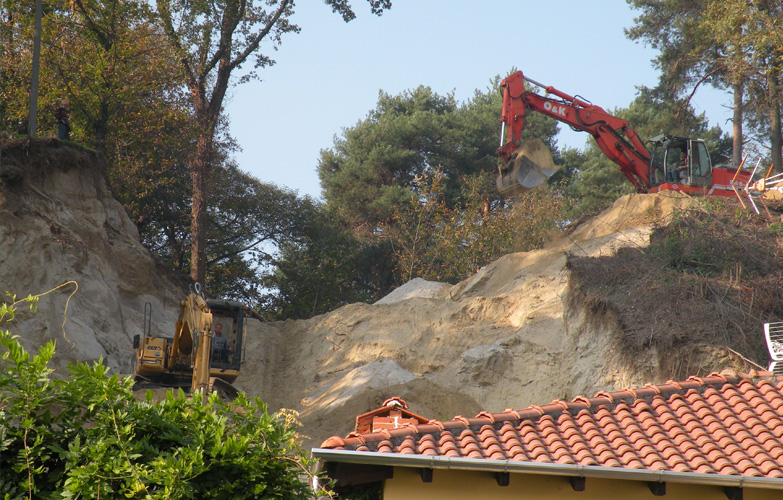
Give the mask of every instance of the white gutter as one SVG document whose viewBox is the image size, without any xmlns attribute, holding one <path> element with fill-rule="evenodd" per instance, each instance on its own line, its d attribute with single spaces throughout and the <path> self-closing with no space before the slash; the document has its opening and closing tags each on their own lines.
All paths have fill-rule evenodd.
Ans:
<svg viewBox="0 0 783 500">
<path fill-rule="evenodd" d="M 599 478 L 663 483 L 667 482 L 743 488 L 748 487 L 783 490 L 783 478 L 775 478 L 735 475 L 681 472 L 664 470 L 636 469 L 600 466 L 588 466 L 577 464 L 565 464 L 515 461 L 511 460 L 479 459 L 472 458 L 398 454 L 315 448 L 311 454 L 323 462 L 335 462 L 399 467 L 500 472 L 594 478 Z"/>
</svg>

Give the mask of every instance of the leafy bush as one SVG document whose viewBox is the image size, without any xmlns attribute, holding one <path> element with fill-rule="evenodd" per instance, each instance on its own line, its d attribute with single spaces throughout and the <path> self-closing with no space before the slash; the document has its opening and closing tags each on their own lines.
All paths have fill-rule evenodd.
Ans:
<svg viewBox="0 0 783 500">
<path fill-rule="evenodd" d="M 132 379 L 109 374 L 101 359 L 91 365 L 83 363 L 69 366 L 70 377 L 65 380 L 54 379 L 48 364 L 56 349 L 51 342 L 40 348 L 37 355 L 31 357 L 18 340 L 6 331 L 0 331 L 0 343 L 4 349 L 0 379 L 0 492 L 6 499 L 27 498 L 72 498 L 217 499 L 287 499 L 310 498 L 312 493 L 306 480 L 311 463 L 297 443 L 295 414 L 285 411 L 270 415 L 265 404 L 257 398 L 252 401 L 242 395 L 230 404 L 220 400 L 214 393 L 203 406 L 199 398 L 169 391 L 164 400 L 155 403 L 149 390 L 144 401 L 134 398 Z M 13 306 L 0 305 L 0 322 L 13 319 Z"/>
<path fill-rule="evenodd" d="M 432 175 L 423 175 L 414 180 L 419 195 L 410 198 L 409 203 L 394 208 L 393 223 L 382 225 L 381 237 L 388 240 L 392 249 L 399 285 L 415 277 L 456 283 L 475 273 L 479 269 L 506 254 L 516 251 L 528 251 L 542 247 L 561 227 L 569 201 L 555 188 L 543 186 L 512 199 L 492 202 L 488 190 L 494 177 L 479 175 L 464 179 L 463 202 L 448 206 L 443 172 L 435 168 Z"/>
</svg>

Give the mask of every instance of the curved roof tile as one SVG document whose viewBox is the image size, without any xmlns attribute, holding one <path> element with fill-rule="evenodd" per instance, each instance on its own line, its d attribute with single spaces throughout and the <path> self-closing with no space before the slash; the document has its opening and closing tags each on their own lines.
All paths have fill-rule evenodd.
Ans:
<svg viewBox="0 0 783 500">
<path fill-rule="evenodd" d="M 331 437 L 322 444 L 322 448 L 390 453 L 555 463 L 611 467 L 783 478 L 783 379 L 766 372 L 752 372 L 743 376 L 726 371 L 705 376 L 613 392 L 602 391 L 593 397 L 578 396 L 569 402 L 558 400 L 548 404 L 497 413 L 482 412 L 474 418 L 458 417 L 448 421 L 433 420 L 428 423 L 371 433 L 353 433 L 347 437 Z"/>
</svg>

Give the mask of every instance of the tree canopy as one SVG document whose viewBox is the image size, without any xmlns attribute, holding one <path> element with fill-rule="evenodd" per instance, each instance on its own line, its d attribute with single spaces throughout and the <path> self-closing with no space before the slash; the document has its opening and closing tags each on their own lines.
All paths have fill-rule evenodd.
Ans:
<svg viewBox="0 0 783 500">
<path fill-rule="evenodd" d="M 406 203 L 418 191 L 417 179 L 438 170 L 443 174 L 443 193 L 447 204 L 451 206 L 463 196 L 466 179 L 476 175 L 486 176 L 495 171 L 497 142 L 502 97 L 497 88 L 498 76 L 491 80 L 494 86 L 485 92 L 477 91 L 467 103 L 458 103 L 452 94 L 440 96 L 424 85 L 395 96 L 380 92 L 376 108 L 354 127 L 344 129 L 341 137 L 336 138 L 333 147 L 322 151 L 317 167 L 327 205 L 347 221 L 353 228 L 372 233 L 380 223 L 390 222 L 395 207 Z M 555 144 L 556 122 L 541 115 L 530 116 L 524 138 L 540 138 L 551 146 Z"/>
<path fill-rule="evenodd" d="M 783 7 L 776 1 L 747 2 L 743 0 L 678 0 L 663 2 L 648 0 L 628 0 L 629 5 L 640 11 L 634 26 L 626 31 L 630 38 L 649 43 L 660 52 L 653 62 L 661 71 L 659 89 L 670 99 L 682 98 L 686 103 L 702 84 L 707 83 L 722 89 L 730 89 L 734 97 L 732 164 L 739 165 L 745 143 L 743 125 L 749 120 L 755 129 L 763 131 L 758 140 L 759 144 L 769 144 L 770 157 L 776 169 L 781 170 L 780 104 L 781 98 L 779 91 L 781 58 L 783 54 L 783 40 L 779 35 L 783 22 Z"/>
</svg>

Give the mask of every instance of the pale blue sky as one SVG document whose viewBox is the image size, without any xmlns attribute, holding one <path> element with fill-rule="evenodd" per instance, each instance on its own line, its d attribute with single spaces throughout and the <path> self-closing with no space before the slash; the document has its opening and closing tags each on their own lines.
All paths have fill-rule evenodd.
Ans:
<svg viewBox="0 0 783 500">
<path fill-rule="evenodd" d="M 231 132 L 243 150 L 235 156 L 240 167 L 260 180 L 287 187 L 318 198 L 321 194 L 316 168 L 320 150 L 332 147 L 334 136 L 366 117 L 376 104 L 379 90 L 395 95 L 423 84 L 443 95 L 453 91 L 460 102 L 471 98 L 475 89 L 486 90 L 492 77 L 516 67 L 533 79 L 572 95 L 576 94 L 608 110 L 626 106 L 635 98 L 637 85 L 655 86 L 658 76 L 650 61 L 657 52 L 626 38 L 623 29 L 632 26 L 635 14 L 624 0 L 551 0 L 547 2 L 522 0 L 452 1 L 420 0 L 392 0 L 392 8 L 380 17 L 372 16 L 365 0 L 352 0 L 358 17 L 347 24 L 319 0 L 299 1 L 293 19 L 303 30 L 285 37 L 279 50 L 271 55 L 277 64 L 260 72 L 262 81 L 253 81 L 235 88 L 226 108 L 231 124 Z M 712 124 L 727 130 L 729 95 L 706 89 L 695 96 L 695 109 L 706 112 Z M 590 136 L 562 125 L 557 144 L 582 148 Z"/>
</svg>

